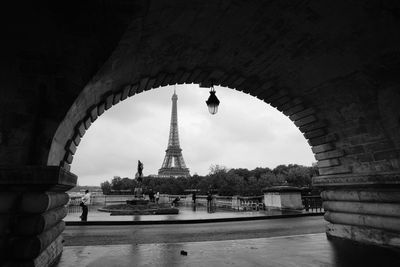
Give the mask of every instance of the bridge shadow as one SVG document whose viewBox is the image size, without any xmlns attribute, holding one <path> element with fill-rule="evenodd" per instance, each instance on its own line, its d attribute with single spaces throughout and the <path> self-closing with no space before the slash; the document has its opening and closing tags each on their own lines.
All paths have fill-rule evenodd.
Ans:
<svg viewBox="0 0 400 267">
<path fill-rule="evenodd" d="M 355 242 L 338 238 L 329 238 L 328 241 L 332 249 L 332 265 L 335 266 L 345 267 L 364 266 L 400 266 L 400 250 L 398 249 L 389 248 L 381 247 L 373 245 L 368 245 Z"/>
</svg>

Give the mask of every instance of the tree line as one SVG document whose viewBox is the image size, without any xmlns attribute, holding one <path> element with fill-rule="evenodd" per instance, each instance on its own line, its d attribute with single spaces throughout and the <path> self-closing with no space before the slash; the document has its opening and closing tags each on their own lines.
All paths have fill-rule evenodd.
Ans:
<svg viewBox="0 0 400 267">
<path fill-rule="evenodd" d="M 198 189 L 200 194 L 205 194 L 210 190 L 217 194 L 227 196 L 238 195 L 247 196 L 262 195 L 265 188 L 280 185 L 287 185 L 311 188 L 312 177 L 319 174 L 316 166 L 309 167 L 295 164 L 279 165 L 273 169 L 267 168 L 257 168 L 250 170 L 242 168 L 234 169 L 228 169 L 222 166 L 216 165 L 211 166 L 209 174 L 205 176 L 201 176 L 196 174 L 190 177 L 167 178 L 153 177 L 144 177 L 141 187 L 146 191 L 152 190 L 161 194 L 185 194 L 185 190 L 190 189 Z M 119 193 L 123 191 L 133 192 L 133 188 L 138 187 L 138 181 L 127 177 L 123 178 L 117 176 L 110 181 L 106 181 L 100 184 L 104 195 L 105 194 Z"/>
</svg>

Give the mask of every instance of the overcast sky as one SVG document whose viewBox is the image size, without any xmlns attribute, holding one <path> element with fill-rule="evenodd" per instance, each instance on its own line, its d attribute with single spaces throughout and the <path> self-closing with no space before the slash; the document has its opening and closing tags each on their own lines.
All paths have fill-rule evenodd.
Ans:
<svg viewBox="0 0 400 267">
<path fill-rule="evenodd" d="M 310 148 L 302 134 L 288 118 L 274 108 L 256 98 L 238 91 L 216 86 L 217 96 L 221 102 L 217 115 L 210 115 L 205 102 L 209 95 L 209 89 L 191 85 L 176 85 L 178 100 L 178 120 L 180 143 L 185 162 L 191 174 L 207 175 L 211 165 L 222 165 L 228 168 L 242 168 L 253 169 L 257 167 L 274 167 L 280 164 L 294 163 L 309 166 L 315 161 Z M 173 85 L 138 94 L 112 107 L 94 122 L 81 141 L 73 161 L 71 171 L 76 174 L 80 185 L 97 185 L 106 180 L 111 180 L 113 176 L 134 177 L 137 169 L 137 161 L 141 160 L 144 165 L 144 175 L 157 174 L 165 156 L 168 141 L 172 103 Z"/>
</svg>

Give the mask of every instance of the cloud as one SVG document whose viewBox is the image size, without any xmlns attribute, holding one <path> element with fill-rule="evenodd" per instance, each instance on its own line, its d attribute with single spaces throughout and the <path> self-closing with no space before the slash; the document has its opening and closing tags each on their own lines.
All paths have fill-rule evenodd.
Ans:
<svg viewBox="0 0 400 267">
<path fill-rule="evenodd" d="M 274 167 L 279 164 L 297 163 L 309 166 L 314 160 L 310 147 L 300 132 L 288 118 L 275 109 L 258 99 L 240 92 L 226 88 L 216 87 L 217 96 L 221 101 L 219 112 L 215 115 L 209 115 L 205 102 L 209 94 L 207 88 L 200 88 L 196 85 L 180 85 L 176 88 L 178 96 L 178 120 L 181 149 L 187 166 L 192 174 L 197 173 L 203 175 L 208 174 L 210 165 L 215 164 L 225 165 L 230 168 L 237 168 Z M 91 184 L 96 185 L 105 180 L 109 180 L 115 175 L 126 177 L 133 177 L 136 171 L 137 160 L 141 160 L 144 164 L 144 174 L 157 174 L 164 158 L 168 141 L 171 111 L 171 98 L 174 88 L 170 86 L 149 91 L 134 96 L 120 103 L 109 110 L 94 123 L 83 138 L 72 163 L 72 172 L 78 175 L 80 184 L 87 185 Z"/>
</svg>

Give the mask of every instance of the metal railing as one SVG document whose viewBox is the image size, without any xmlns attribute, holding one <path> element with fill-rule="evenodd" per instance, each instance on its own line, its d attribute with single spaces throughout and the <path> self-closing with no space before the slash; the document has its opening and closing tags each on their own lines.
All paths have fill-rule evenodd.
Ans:
<svg viewBox="0 0 400 267">
<path fill-rule="evenodd" d="M 261 210 L 265 210 L 265 206 L 263 202 L 263 196 L 252 196 L 248 197 L 238 196 L 233 196 L 232 199 L 232 208 L 236 210 L 251 211 Z"/>
<path fill-rule="evenodd" d="M 215 209 L 216 208 L 240 211 L 254 211 L 265 210 L 264 197 L 262 196 L 252 196 L 248 197 L 240 196 L 219 196 L 214 195 L 210 205 Z M 116 204 L 122 204 L 126 203 L 126 200 L 130 200 L 135 197 L 132 195 L 102 195 L 98 196 L 92 196 L 88 207 L 90 211 L 95 211 L 99 208 L 109 205 Z M 319 196 L 302 196 L 302 201 L 305 212 L 323 212 L 322 201 L 321 197 Z M 159 203 L 171 203 L 175 198 L 179 197 L 180 200 L 178 205 L 188 206 L 192 205 L 192 195 L 173 195 L 161 194 L 160 197 Z M 69 202 L 66 206 L 69 213 L 73 213 L 82 212 L 82 209 L 79 205 L 81 201 L 81 196 L 71 196 Z M 207 195 L 196 195 L 196 205 L 207 206 Z"/>
<path fill-rule="evenodd" d="M 215 208 L 219 208 L 233 210 L 241 211 L 256 210 L 262 210 L 266 208 L 263 202 L 263 196 L 253 196 L 249 197 L 235 196 L 219 196 L 213 195 L 213 198 L 211 202 L 211 206 Z M 164 201 L 171 203 L 175 198 L 179 197 L 180 201 L 179 202 L 180 205 L 192 205 L 193 201 L 192 199 L 192 195 L 165 195 Z M 196 204 L 203 206 L 207 206 L 207 195 L 196 195 Z"/>
<path fill-rule="evenodd" d="M 89 205 L 88 206 L 89 212 L 91 211 L 95 211 L 99 208 L 109 205 L 114 204 L 122 204 L 126 203 L 126 200 L 134 199 L 133 195 L 94 195 L 95 196 L 91 196 Z M 66 206 L 67 208 L 68 213 L 77 213 L 82 212 L 82 208 L 78 205 L 81 203 L 81 196 L 70 196 L 70 199 Z"/>
<path fill-rule="evenodd" d="M 308 212 L 323 212 L 324 210 L 322 204 L 323 203 L 322 198 L 318 195 L 316 196 L 302 196 L 302 201 L 304 208 L 305 211 Z"/>
</svg>

